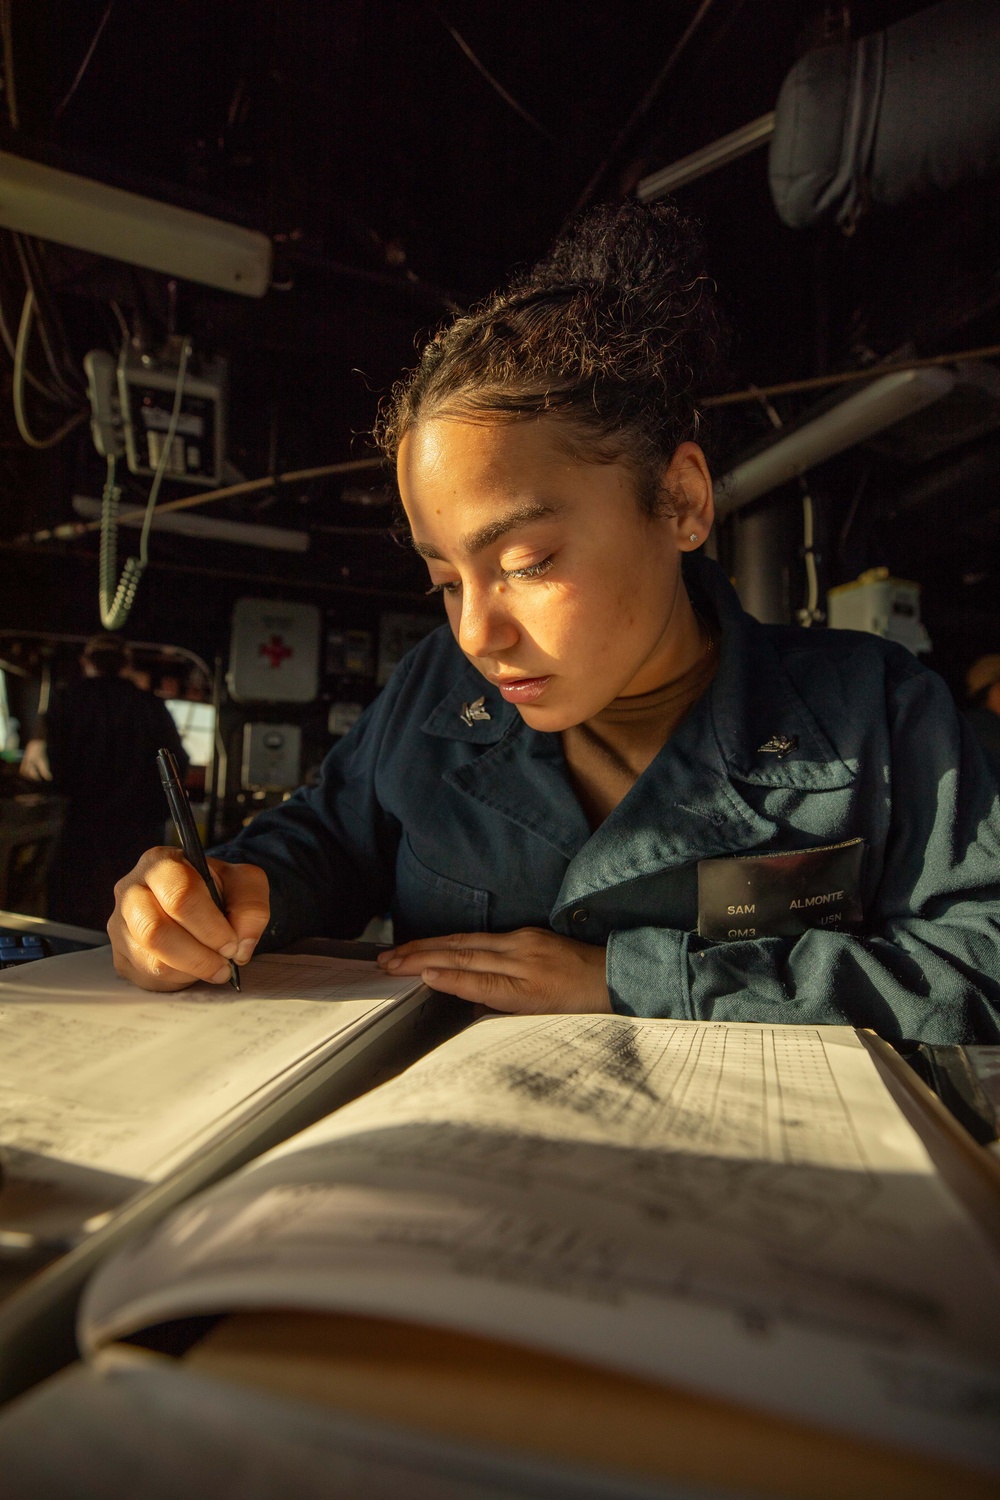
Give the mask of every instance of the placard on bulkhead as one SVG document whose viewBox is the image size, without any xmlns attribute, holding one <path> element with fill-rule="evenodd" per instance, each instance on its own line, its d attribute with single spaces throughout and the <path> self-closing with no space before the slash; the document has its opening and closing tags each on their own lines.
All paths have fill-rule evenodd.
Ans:
<svg viewBox="0 0 1000 1500">
<path fill-rule="evenodd" d="M 227 685 L 232 698 L 239 702 L 311 702 L 317 697 L 319 685 L 320 610 L 313 604 L 264 599 L 243 598 L 237 601 L 234 611 Z"/>
</svg>

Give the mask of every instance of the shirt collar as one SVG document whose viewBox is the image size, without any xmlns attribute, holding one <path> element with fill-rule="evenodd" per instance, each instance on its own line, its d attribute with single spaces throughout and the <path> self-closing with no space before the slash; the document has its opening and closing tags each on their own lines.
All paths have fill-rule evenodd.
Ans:
<svg viewBox="0 0 1000 1500">
<path fill-rule="evenodd" d="M 830 790 L 851 785 L 857 770 L 843 761 L 828 735 L 798 691 L 781 658 L 774 639 L 774 627 L 764 627 L 742 609 L 737 594 L 717 563 L 697 553 L 684 558 L 684 576 L 695 606 L 717 622 L 721 635 L 719 665 L 711 686 L 677 733 L 686 737 L 705 714 L 721 762 L 717 769 L 737 781 L 765 787 L 797 787 L 803 790 Z M 480 747 L 495 744 L 524 722 L 517 710 L 462 657 L 457 680 L 420 726 L 429 735 Z M 463 719 L 464 706 L 479 704 L 489 718 Z M 708 725 L 699 724 L 699 738 L 703 739 Z M 658 756 L 645 775 L 657 767 Z"/>
<path fill-rule="evenodd" d="M 505 701 L 497 690 L 482 677 L 463 657 L 457 682 L 438 703 L 421 725 L 422 732 L 430 735 L 474 745 L 487 745 L 497 743 L 516 722 L 522 722 L 517 709 Z M 480 711 L 463 718 L 463 710 L 477 706 Z M 484 712 L 488 717 L 480 717 Z"/>
<path fill-rule="evenodd" d="M 856 768 L 845 763 L 825 730 L 799 693 L 777 647 L 774 627 L 763 626 L 743 610 L 735 591 L 718 564 L 697 554 L 685 558 L 685 577 L 695 604 L 715 614 L 722 636 L 718 670 L 702 704 L 711 718 L 715 739 L 729 775 L 737 781 L 768 787 L 796 787 L 806 790 L 829 790 L 849 786 L 856 778 Z"/>
</svg>

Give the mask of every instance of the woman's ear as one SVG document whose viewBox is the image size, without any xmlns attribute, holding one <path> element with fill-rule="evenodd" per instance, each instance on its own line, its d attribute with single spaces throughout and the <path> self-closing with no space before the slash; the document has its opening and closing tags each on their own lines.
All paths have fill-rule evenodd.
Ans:
<svg viewBox="0 0 1000 1500">
<path fill-rule="evenodd" d="M 694 551 L 707 540 L 714 522 L 713 482 L 703 450 L 695 442 L 686 441 L 679 445 L 664 472 L 663 481 L 664 488 L 671 498 L 674 513 L 672 520 L 678 550 Z"/>
</svg>

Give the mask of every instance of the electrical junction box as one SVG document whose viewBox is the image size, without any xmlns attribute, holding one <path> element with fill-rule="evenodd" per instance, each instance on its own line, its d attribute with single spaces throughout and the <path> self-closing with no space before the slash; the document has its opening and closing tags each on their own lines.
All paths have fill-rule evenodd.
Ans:
<svg viewBox="0 0 1000 1500">
<path fill-rule="evenodd" d="M 380 616 L 377 682 L 378 687 L 384 686 L 389 680 L 396 666 L 408 652 L 413 647 L 442 624 L 441 618 L 427 615 L 388 612 Z"/>
<path fill-rule="evenodd" d="M 227 685 L 231 696 L 237 702 L 307 703 L 315 700 L 319 688 L 320 646 L 320 610 L 312 604 L 245 598 L 237 601 L 234 611 Z"/>
<path fill-rule="evenodd" d="M 165 479 L 213 486 L 220 483 L 225 449 L 225 410 L 227 366 L 223 359 L 201 363 L 196 374 L 189 365 L 185 373 L 179 414 L 166 465 Z M 141 354 L 129 349 L 124 360 L 118 362 L 118 401 L 124 432 L 126 458 L 130 472 L 149 476 L 156 472 L 170 426 L 180 366 L 167 358 Z"/>
<path fill-rule="evenodd" d="M 328 734 L 332 737 L 341 737 L 348 733 L 359 720 L 363 712 L 362 704 L 355 702 L 344 701 L 331 703 L 327 723 Z"/>
<path fill-rule="evenodd" d="M 370 631 L 353 629 L 330 629 L 327 634 L 327 654 L 326 671 L 329 676 L 350 676 L 368 678 L 374 676 L 374 662 L 373 639 Z"/>
<path fill-rule="evenodd" d="M 243 726 L 242 787 L 251 790 L 288 790 L 300 785 L 301 747 L 301 727 L 297 725 L 252 722 Z"/>
<path fill-rule="evenodd" d="M 931 651 L 931 641 L 920 619 L 920 587 L 918 583 L 891 577 L 886 567 L 867 569 L 856 581 L 835 587 L 828 592 L 828 624 L 830 628 L 851 629 L 865 631 L 899 643 L 915 654 Z"/>
</svg>

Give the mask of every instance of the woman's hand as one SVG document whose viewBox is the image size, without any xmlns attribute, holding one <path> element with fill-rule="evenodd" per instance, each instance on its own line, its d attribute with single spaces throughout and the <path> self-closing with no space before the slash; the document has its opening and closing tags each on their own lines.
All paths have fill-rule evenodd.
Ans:
<svg viewBox="0 0 1000 1500">
<path fill-rule="evenodd" d="M 610 998 L 605 978 L 606 948 L 571 940 L 541 928 L 525 928 L 507 933 L 457 934 L 408 942 L 379 955 L 378 964 L 392 975 L 419 975 L 429 987 L 499 1011 L 521 1014 L 611 1012 Z"/>
<path fill-rule="evenodd" d="M 220 888 L 228 918 L 218 911 L 203 880 L 178 849 L 166 846 L 150 849 L 115 887 L 116 905 L 108 927 L 117 974 L 149 990 L 176 991 L 200 980 L 222 985 L 229 980 L 228 959 L 246 964 L 269 920 L 269 886 L 265 871 L 251 864 L 228 864 L 211 857 L 207 862 Z"/>
</svg>

